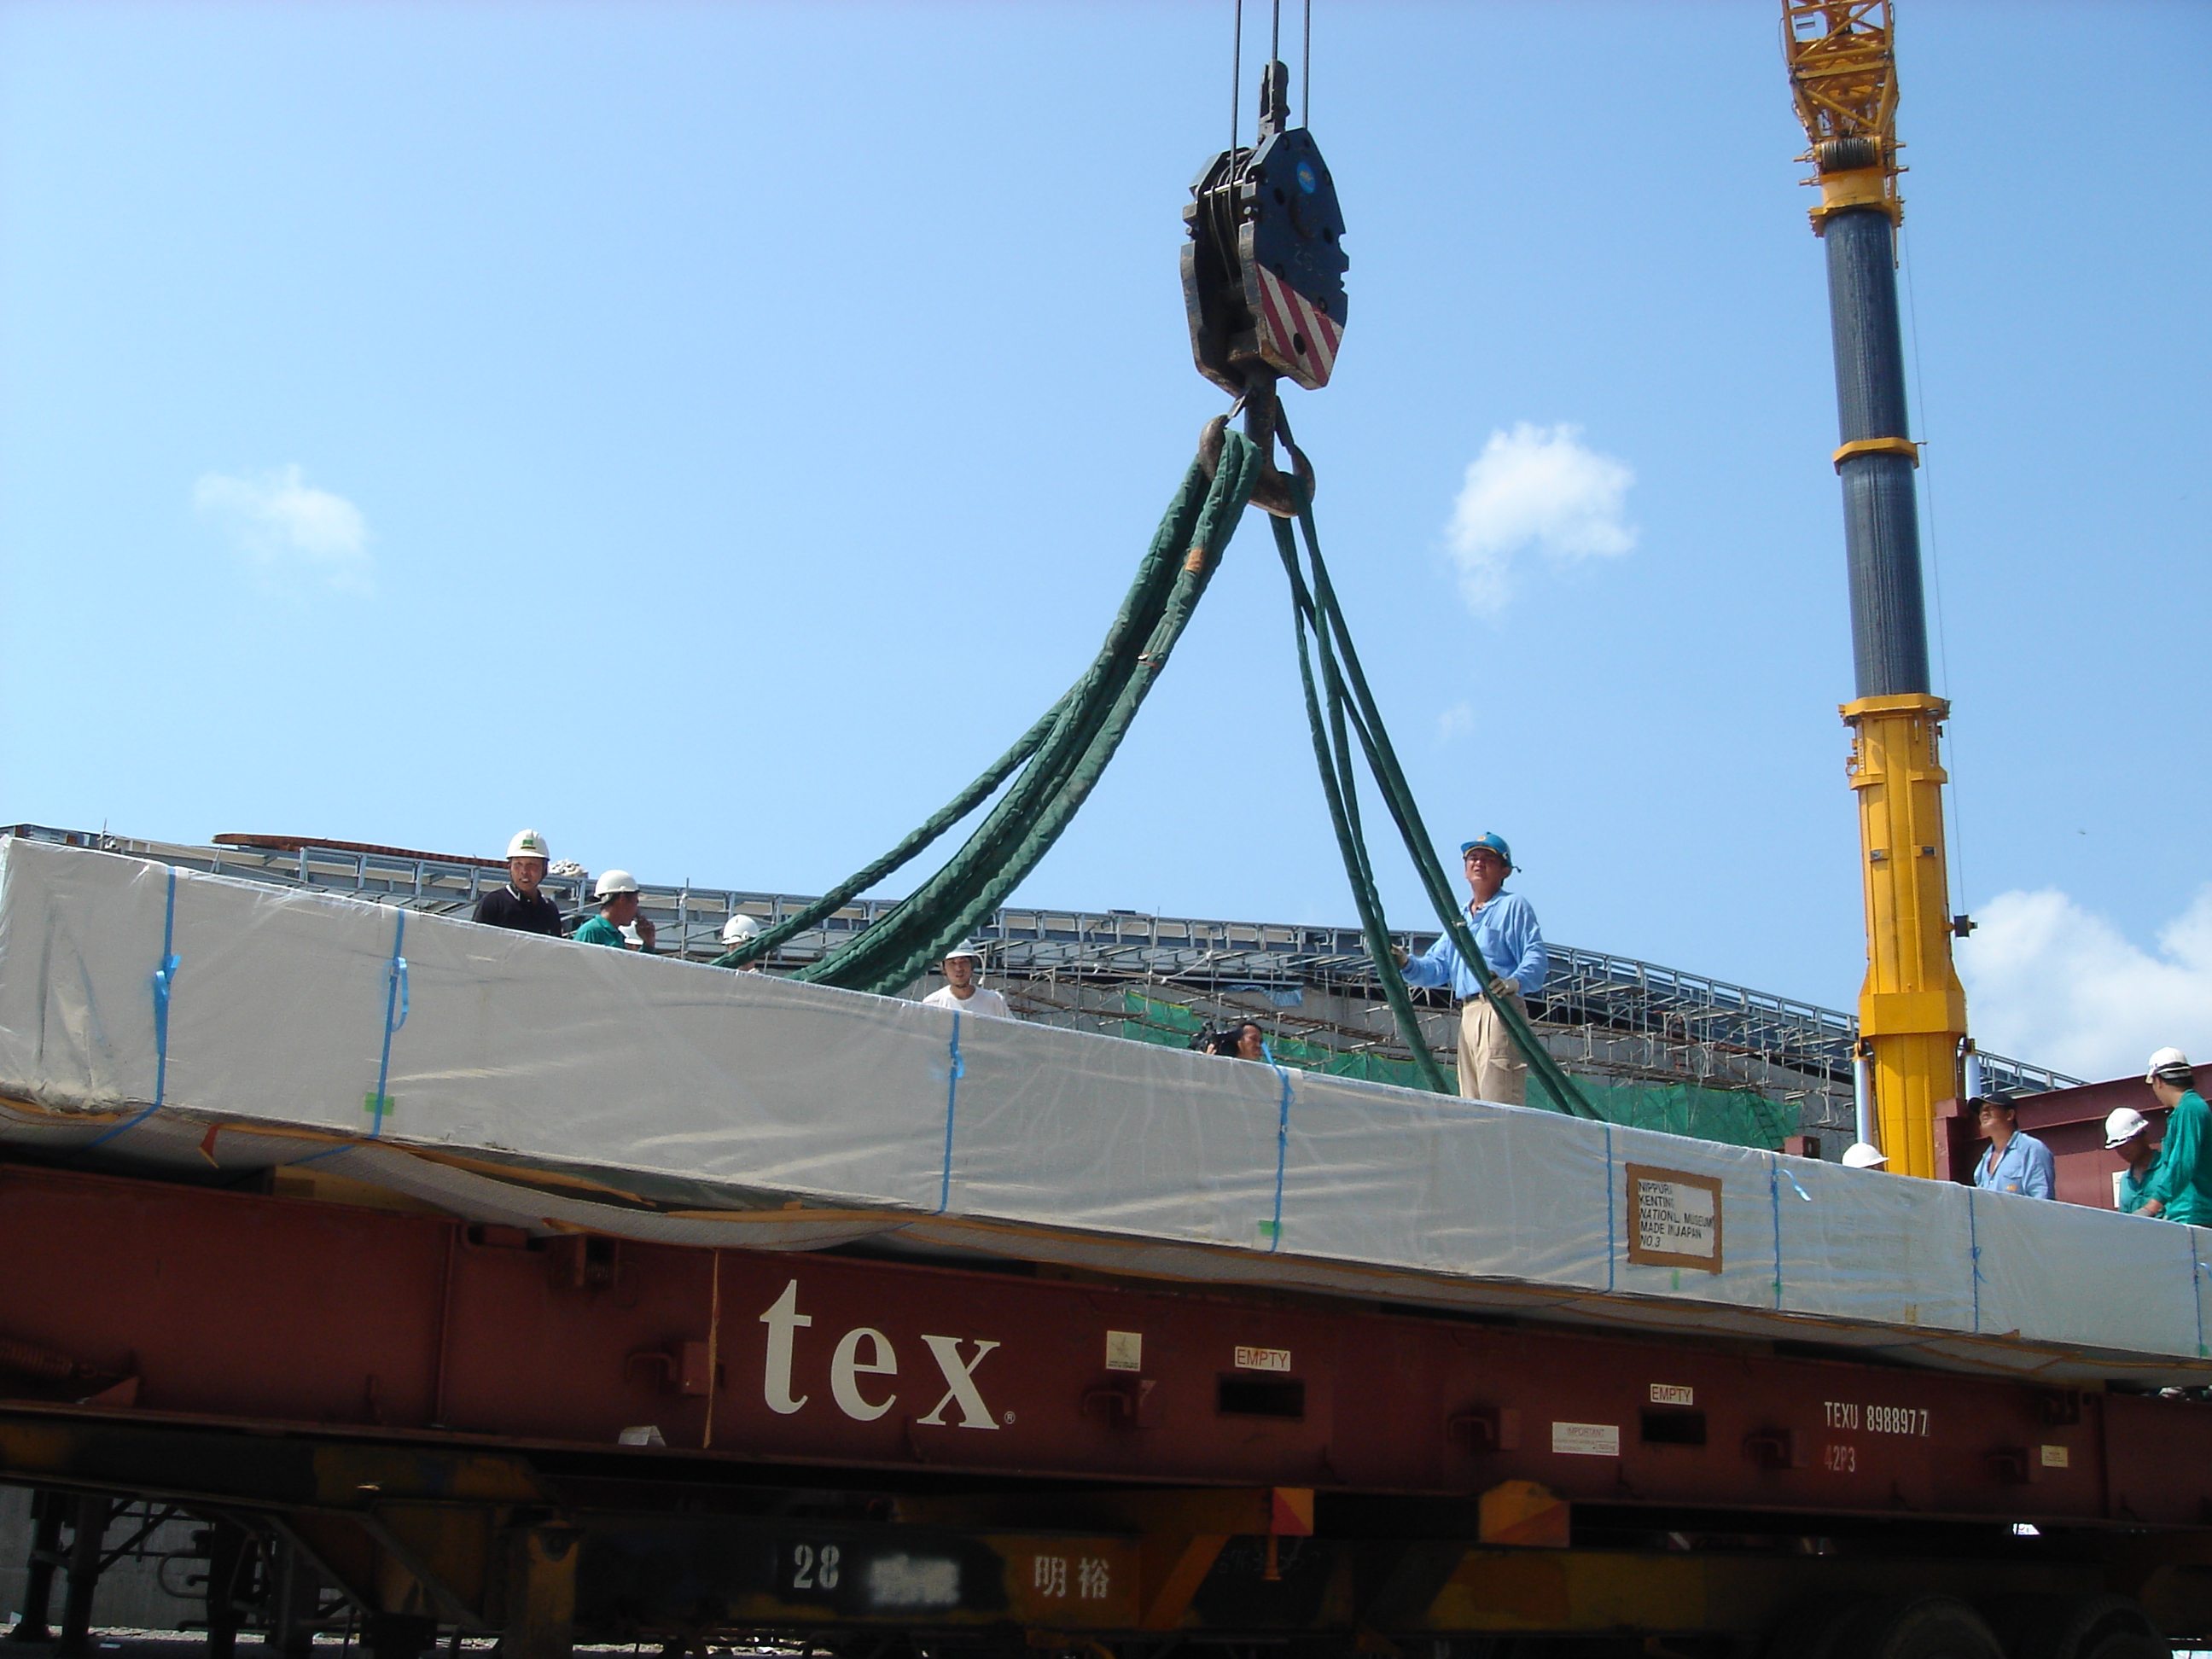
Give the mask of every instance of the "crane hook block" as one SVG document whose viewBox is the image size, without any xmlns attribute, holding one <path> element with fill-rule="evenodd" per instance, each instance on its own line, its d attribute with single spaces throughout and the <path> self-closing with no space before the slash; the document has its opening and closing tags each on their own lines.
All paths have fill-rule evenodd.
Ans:
<svg viewBox="0 0 2212 1659">
<path fill-rule="evenodd" d="M 1235 148 L 1216 156 L 1190 187 L 1194 200 L 1182 210 L 1189 239 L 1182 252 L 1182 276 L 1194 354 L 1199 371 L 1230 392 L 1242 394 L 1255 374 L 1285 374 L 1307 390 L 1317 390 L 1329 380 L 1346 318 L 1342 217 L 1331 176 L 1309 131 L 1284 125 L 1287 70 L 1273 62 L 1265 70 L 1259 143 L 1255 148 Z"/>
</svg>

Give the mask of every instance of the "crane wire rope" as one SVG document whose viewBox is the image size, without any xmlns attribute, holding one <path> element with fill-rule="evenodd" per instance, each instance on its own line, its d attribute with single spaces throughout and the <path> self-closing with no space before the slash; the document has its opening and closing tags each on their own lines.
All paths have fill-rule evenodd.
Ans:
<svg viewBox="0 0 2212 1659">
<path fill-rule="evenodd" d="M 1231 124 L 1228 149 L 1232 157 L 1238 149 L 1241 123 L 1242 51 L 1242 28 L 1243 0 L 1234 0 L 1234 21 L 1232 33 Z"/>
<path fill-rule="evenodd" d="M 1929 580 L 1934 602 L 1938 667 L 1942 678 L 1940 694 L 1948 699 L 1950 694 L 1946 611 L 1942 586 L 1934 471 L 1923 455 L 1919 493 L 1926 523 Z M 1918 327 L 1919 313 L 1910 240 L 1901 223 L 1898 228 L 1899 262 L 1905 273 L 1915 403 L 1924 452 L 1929 423 Z M 1959 781 L 1953 771 L 1945 804 L 1950 817 L 1949 848 L 1946 874 L 1954 891 L 1950 895 L 1954 917 L 1971 909 L 1966 896 L 1962 810 Z M 1954 729 L 1945 735 L 1952 760 L 1956 760 L 1957 738 Z"/>
<path fill-rule="evenodd" d="M 1302 82 L 1299 111 L 1300 124 L 1310 127 L 1310 87 L 1312 0 L 1304 0 L 1301 70 Z"/>
</svg>

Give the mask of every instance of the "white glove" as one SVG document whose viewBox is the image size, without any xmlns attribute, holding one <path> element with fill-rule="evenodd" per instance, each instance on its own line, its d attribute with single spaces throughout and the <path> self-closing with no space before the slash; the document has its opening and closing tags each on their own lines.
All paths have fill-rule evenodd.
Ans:
<svg viewBox="0 0 2212 1659">
<path fill-rule="evenodd" d="M 1516 977 L 1492 977 L 1486 988 L 1486 994 L 1494 998 L 1517 996 L 1521 991 L 1521 985 Z"/>
</svg>

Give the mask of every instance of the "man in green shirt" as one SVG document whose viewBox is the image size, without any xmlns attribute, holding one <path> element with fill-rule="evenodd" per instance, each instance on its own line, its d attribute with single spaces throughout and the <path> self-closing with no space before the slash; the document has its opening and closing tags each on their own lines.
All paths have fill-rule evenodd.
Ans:
<svg viewBox="0 0 2212 1659">
<path fill-rule="evenodd" d="M 639 937 L 636 948 L 651 954 L 654 946 L 655 929 L 651 921 L 639 916 L 640 887 L 635 878 L 626 871 L 613 868 L 599 876 L 593 892 L 599 902 L 599 914 L 586 920 L 572 936 L 578 942 L 633 949 L 621 929 L 635 921 Z"/>
<path fill-rule="evenodd" d="M 2116 1107 L 2106 1119 L 2106 1149 L 2118 1153 L 2124 1167 L 2114 1174 L 2114 1208 L 2127 1214 L 2139 1212 L 2143 1200 L 2143 1189 L 2156 1165 L 2160 1149 L 2152 1139 L 2150 1122 L 2135 1107 Z"/>
<path fill-rule="evenodd" d="M 2160 1103 L 2169 1111 L 2160 1160 L 2142 1186 L 2140 1213 L 2197 1225 L 2212 1224 L 2212 1109 L 2194 1086 L 2194 1069 L 2179 1048 L 2165 1048 L 2152 1055 L 2145 1079 Z"/>
</svg>

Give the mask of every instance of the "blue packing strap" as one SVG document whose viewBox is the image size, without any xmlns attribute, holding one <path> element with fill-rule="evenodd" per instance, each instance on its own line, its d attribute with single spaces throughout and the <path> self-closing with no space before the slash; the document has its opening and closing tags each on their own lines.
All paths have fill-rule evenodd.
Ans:
<svg viewBox="0 0 2212 1659">
<path fill-rule="evenodd" d="M 939 1202 L 936 1213 L 944 1214 L 948 1210 L 958 1083 L 964 1075 L 964 1063 L 960 1046 L 961 1012 L 956 1009 L 952 1013 L 952 1026 L 949 1046 L 948 1089 Z"/>
<path fill-rule="evenodd" d="M 324 1158 L 343 1152 L 359 1149 L 360 1142 L 349 1142 L 345 1144 L 331 1147 L 324 1152 L 295 1159 L 288 1160 L 285 1164 L 273 1167 L 281 1168 L 294 1168 L 319 1161 Z"/>
<path fill-rule="evenodd" d="M 151 975 L 154 1029 L 156 1041 L 156 1083 L 152 1103 L 136 1115 L 101 1133 L 79 1150 L 88 1152 L 136 1127 L 161 1109 L 165 1098 L 167 1056 L 171 998 L 181 957 L 173 953 L 173 927 L 177 874 L 173 865 L 168 868 L 163 939 L 160 963 Z"/>
<path fill-rule="evenodd" d="M 1774 1242 L 1774 1267 L 1773 1287 L 1776 1309 L 1782 1308 L 1784 1291 L 1783 1252 L 1779 1199 L 1781 1172 L 1778 1156 L 1770 1153 L 1770 1197 Z"/>
<path fill-rule="evenodd" d="M 1604 1125 L 1604 1139 L 1607 1165 L 1605 1182 L 1606 1200 L 1607 1261 L 1607 1287 L 1609 1291 L 1615 1288 L 1616 1261 L 1613 1175 L 1613 1125 L 1607 1121 Z"/>
<path fill-rule="evenodd" d="M 1267 1061 L 1275 1071 L 1280 1082 L 1277 1135 L 1278 1165 L 1275 1174 L 1273 1204 L 1267 1253 L 1276 1253 L 1281 1243 L 1289 1118 L 1292 1097 L 1292 1085 L 1289 1071 L 1273 1060 L 1270 1052 Z"/>
<path fill-rule="evenodd" d="M 1778 1156 L 1771 1153 L 1771 1204 L 1775 1237 L 1775 1270 L 1774 1286 L 1777 1309 L 1783 1306 L 1783 1246 L 1780 1218 L 1779 1192 L 1780 1182 L 1786 1181 L 1799 1199 L 1808 1203 L 1814 1201 L 1791 1172 L 1779 1164 Z"/>
<path fill-rule="evenodd" d="M 1978 1224 L 1975 1204 L 1975 1188 L 1966 1188 L 1970 1235 L 1970 1260 L 1972 1270 L 1972 1329 L 1978 1334 L 1981 1328 L 1981 1290 L 1987 1279 L 1981 1266 L 1983 1252 L 1978 1243 Z"/>
<path fill-rule="evenodd" d="M 409 1011 L 408 964 L 402 952 L 406 909 L 395 907 L 395 932 L 392 952 L 387 975 L 387 1005 L 370 1139 L 380 1137 L 387 1104 L 386 1090 L 392 1035 L 405 1024 Z"/>
<path fill-rule="evenodd" d="M 2200 1358 L 2208 1357 L 2204 1328 L 2203 1285 L 2206 1280 L 2212 1279 L 2212 1268 L 2196 1255 L 2193 1232 L 2191 1242 L 2192 1265 L 2192 1288 L 2197 1324 L 2197 1353 Z"/>
</svg>

